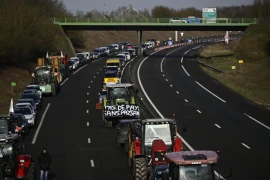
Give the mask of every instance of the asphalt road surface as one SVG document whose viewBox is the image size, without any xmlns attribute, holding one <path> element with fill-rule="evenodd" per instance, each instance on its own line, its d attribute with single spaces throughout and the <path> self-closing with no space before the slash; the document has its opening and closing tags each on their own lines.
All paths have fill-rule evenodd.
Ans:
<svg viewBox="0 0 270 180">
<path fill-rule="evenodd" d="M 153 111 L 157 110 L 156 114 L 162 117 L 171 117 L 175 112 L 178 124 L 187 126 L 189 131 L 180 134 L 188 144 L 188 148 L 199 150 L 221 150 L 219 163 L 222 165 L 233 168 L 233 175 L 232 179 L 238 180 L 243 179 L 248 180 L 261 179 L 266 178 L 268 174 L 270 155 L 270 112 L 252 103 L 228 89 L 204 73 L 199 67 L 195 57 L 198 52 L 198 45 L 191 45 L 184 47 L 164 50 L 151 55 L 141 64 L 137 65 L 136 69 L 139 81 L 141 81 L 141 87 L 146 93 L 140 92 L 140 95 L 148 106 Z M 225 177 L 224 168 L 217 168 L 218 173 Z M 151 101 L 150 104 L 146 97 L 147 95 Z"/>
<path fill-rule="evenodd" d="M 41 151 L 42 147 L 47 147 L 52 156 L 53 163 L 51 167 L 50 180 L 73 180 L 77 179 L 88 180 L 108 179 L 117 180 L 131 179 L 132 177 L 127 166 L 128 162 L 127 157 L 123 151 L 116 147 L 115 135 L 117 131 L 113 128 L 109 130 L 101 126 L 101 111 L 95 110 L 95 103 L 97 102 L 102 80 L 104 73 L 105 58 L 89 64 L 78 71 L 62 85 L 61 90 L 57 97 L 44 97 L 43 111 L 39 115 L 40 120 L 39 124 L 43 121 L 38 130 L 31 132 L 30 136 L 27 137 L 26 144 L 29 153 L 33 155 L 36 161 L 38 156 Z M 44 119 L 41 118 L 44 112 L 49 105 Z M 35 133 L 38 133 L 35 143 L 33 142 Z"/>
</svg>

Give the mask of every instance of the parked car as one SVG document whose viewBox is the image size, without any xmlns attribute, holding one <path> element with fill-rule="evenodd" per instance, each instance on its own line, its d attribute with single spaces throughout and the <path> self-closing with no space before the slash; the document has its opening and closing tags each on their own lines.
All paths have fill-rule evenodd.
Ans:
<svg viewBox="0 0 270 180">
<path fill-rule="evenodd" d="M 132 58 L 133 57 L 137 55 L 136 50 L 137 49 L 132 48 L 131 49 L 127 49 L 128 52 L 130 52 Z"/>
<path fill-rule="evenodd" d="M 68 63 L 68 67 L 69 71 L 75 71 L 73 70 L 77 69 L 77 64 L 75 60 L 69 60 Z"/>
<path fill-rule="evenodd" d="M 73 57 L 68 61 L 75 61 L 75 63 L 76 69 L 79 65 L 79 58 L 77 57 Z"/>
<path fill-rule="evenodd" d="M 22 94 L 22 95 L 25 94 L 29 94 L 33 93 L 37 94 L 40 98 L 42 98 L 42 94 L 39 94 L 37 90 L 35 89 L 25 89 Z"/>
<path fill-rule="evenodd" d="M 131 58 L 130 52 L 124 51 L 126 52 L 122 52 L 121 54 L 125 54 L 126 55 L 126 59 L 129 61 Z"/>
<path fill-rule="evenodd" d="M 21 99 L 33 99 L 37 108 L 38 109 L 42 108 L 42 99 L 37 95 L 39 94 L 34 93 L 31 93 L 27 94 L 23 94 L 21 97 Z"/>
<path fill-rule="evenodd" d="M 11 118 L 10 119 L 11 124 L 12 122 L 14 129 L 15 127 L 15 132 L 17 132 L 25 136 L 26 135 L 28 134 L 29 130 L 28 122 L 23 114 L 14 114 L 16 113 L 12 114 Z"/>
<path fill-rule="evenodd" d="M 82 66 L 86 64 L 87 62 L 86 55 L 82 53 L 77 53 L 76 56 L 77 57 L 79 58 L 79 66 Z"/>
<path fill-rule="evenodd" d="M 29 126 L 35 126 L 36 124 L 36 115 L 34 111 L 33 110 L 32 112 L 30 108 L 25 106 L 26 107 L 23 107 L 15 108 L 14 113 L 17 114 L 23 114 L 28 122 Z"/>
<path fill-rule="evenodd" d="M 28 89 L 36 89 L 40 95 L 41 98 L 42 96 L 42 91 L 39 85 L 33 84 L 29 84 L 31 85 L 27 85 L 25 88 L 25 90 Z"/>
<path fill-rule="evenodd" d="M 18 100 L 17 103 L 17 104 L 20 103 L 29 103 L 33 106 L 31 107 L 34 107 L 34 110 L 37 111 L 37 107 L 34 100 L 31 98 L 22 98 Z"/>
</svg>

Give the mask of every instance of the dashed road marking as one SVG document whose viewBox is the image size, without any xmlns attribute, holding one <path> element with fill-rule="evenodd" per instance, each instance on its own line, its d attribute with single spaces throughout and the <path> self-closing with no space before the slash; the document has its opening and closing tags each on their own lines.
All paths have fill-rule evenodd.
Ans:
<svg viewBox="0 0 270 180">
<path fill-rule="evenodd" d="M 178 93 L 180 92 L 176 91 L 177 94 L 180 94 Z"/>
<path fill-rule="evenodd" d="M 269 130 L 270 130 L 270 127 L 264 124 L 252 117 L 245 113 L 243 114 L 246 116 L 257 123 L 261 125 Z"/>
<path fill-rule="evenodd" d="M 198 113 L 203 113 L 199 110 L 197 110 Z"/>
<path fill-rule="evenodd" d="M 90 86 L 87 87 L 90 88 Z"/>
<path fill-rule="evenodd" d="M 225 103 L 227 102 L 221 98 L 209 90 L 199 83 L 200 82 L 195 81 L 198 85 L 208 92 L 221 101 Z"/>
<path fill-rule="evenodd" d="M 89 110 L 86 110 L 86 113 L 89 113 Z"/>
<path fill-rule="evenodd" d="M 89 95 L 89 92 L 87 92 L 87 95 Z"/>
<path fill-rule="evenodd" d="M 91 166 L 94 167 L 95 167 L 94 162 L 93 160 L 90 160 Z"/>
<path fill-rule="evenodd" d="M 249 146 L 243 143 L 241 143 L 242 145 L 248 149 L 251 149 Z"/>
<path fill-rule="evenodd" d="M 215 124 L 216 127 L 221 128 L 218 124 Z"/>
<path fill-rule="evenodd" d="M 91 83 L 93 82 L 92 80 Z"/>
<path fill-rule="evenodd" d="M 186 70 L 182 64 L 182 68 L 187 75 L 190 76 L 188 72 Z"/>
<path fill-rule="evenodd" d="M 86 99 L 86 103 L 89 103 L 88 99 L 87 101 Z"/>
<path fill-rule="evenodd" d="M 92 77 L 95 78 L 96 78 L 96 76 Z"/>
<path fill-rule="evenodd" d="M 63 82 L 62 82 L 60 86 L 64 85 L 64 83 L 70 78 L 65 79 Z"/>
<path fill-rule="evenodd" d="M 85 123 L 88 125 L 86 126 L 89 126 L 89 122 Z"/>
<path fill-rule="evenodd" d="M 165 76 L 164 73 L 163 76 Z"/>
<path fill-rule="evenodd" d="M 187 98 L 186 100 L 185 98 L 185 102 L 188 102 Z"/>
<path fill-rule="evenodd" d="M 165 80 L 168 81 L 168 79 Z"/>
<path fill-rule="evenodd" d="M 181 63 L 183 63 L 183 56 L 181 59 Z"/>
<path fill-rule="evenodd" d="M 99 74 L 99 72 L 96 73 Z"/>
<path fill-rule="evenodd" d="M 169 85 L 172 87 L 173 87 L 173 85 Z"/>
<path fill-rule="evenodd" d="M 91 143 L 91 139 L 89 137 L 88 139 L 88 143 Z"/>
</svg>

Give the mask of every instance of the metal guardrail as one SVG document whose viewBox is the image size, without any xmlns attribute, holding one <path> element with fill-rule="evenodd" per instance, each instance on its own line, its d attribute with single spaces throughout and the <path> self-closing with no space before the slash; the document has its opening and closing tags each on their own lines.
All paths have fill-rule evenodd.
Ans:
<svg viewBox="0 0 270 180">
<path fill-rule="evenodd" d="M 231 24 L 233 25 L 240 24 L 244 25 L 245 24 L 257 24 L 258 20 L 257 18 L 216 18 L 215 22 L 212 19 L 200 18 L 200 22 L 185 23 L 186 21 L 182 18 L 173 23 L 172 18 L 67 18 L 63 17 L 65 18 L 53 18 L 53 23 L 58 24 L 64 24 L 75 23 L 79 25 L 80 23 L 83 24 L 100 23 L 100 25 L 107 24 L 137 24 L 164 24 L 164 23 L 172 25 L 181 25 L 185 26 L 194 25 L 219 25 L 217 24 L 227 25 Z"/>
</svg>

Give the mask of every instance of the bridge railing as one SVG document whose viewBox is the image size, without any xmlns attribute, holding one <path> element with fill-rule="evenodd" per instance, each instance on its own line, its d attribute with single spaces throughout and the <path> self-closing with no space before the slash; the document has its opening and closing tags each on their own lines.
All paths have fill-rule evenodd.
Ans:
<svg viewBox="0 0 270 180">
<path fill-rule="evenodd" d="M 173 22 L 171 18 L 53 18 L 53 22 L 56 23 L 106 23 L 120 23 L 118 24 L 125 23 L 132 23 L 136 24 L 136 23 L 140 24 L 147 23 L 145 24 L 154 23 L 163 23 L 182 24 L 186 24 L 186 23 L 185 19 L 178 19 L 177 22 Z M 222 23 L 232 23 L 242 24 L 240 23 L 247 24 L 254 24 L 258 23 L 256 18 L 217 18 L 214 20 L 212 19 L 200 18 L 200 21 L 192 22 L 192 24 L 205 23 L 205 24 Z"/>
</svg>

